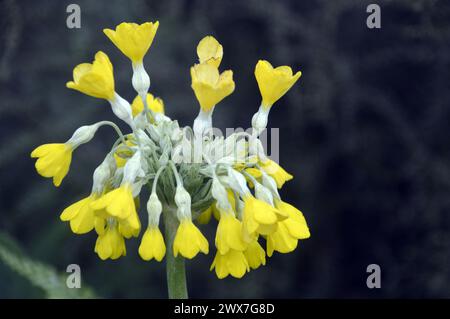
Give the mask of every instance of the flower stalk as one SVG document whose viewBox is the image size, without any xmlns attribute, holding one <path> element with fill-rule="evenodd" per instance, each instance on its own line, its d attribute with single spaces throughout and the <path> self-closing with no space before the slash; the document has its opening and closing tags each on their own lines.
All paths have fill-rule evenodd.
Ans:
<svg viewBox="0 0 450 319">
<path fill-rule="evenodd" d="M 176 210 L 166 207 L 163 211 L 165 231 L 165 236 L 168 253 L 166 256 L 166 270 L 168 294 L 170 299 L 188 299 L 188 294 L 186 281 L 185 260 L 182 256 L 175 257 L 171 252 L 173 251 L 173 245 L 175 236 L 179 223 L 178 219 L 176 217 Z"/>
</svg>

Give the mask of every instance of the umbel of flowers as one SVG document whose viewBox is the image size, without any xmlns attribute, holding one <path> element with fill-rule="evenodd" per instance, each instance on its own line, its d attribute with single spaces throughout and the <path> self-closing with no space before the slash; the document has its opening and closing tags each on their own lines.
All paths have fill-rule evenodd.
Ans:
<svg viewBox="0 0 450 319">
<path fill-rule="evenodd" d="M 169 287 L 171 278 L 176 278 L 185 269 L 177 267 L 184 258 L 192 259 L 200 253 L 209 254 L 210 244 L 199 229 L 197 224 L 214 224 L 216 228 L 214 244 L 216 252 L 210 267 L 220 279 L 230 276 L 241 278 L 249 271 L 266 264 L 266 256 L 270 257 L 274 252 L 289 253 L 296 249 L 299 240 L 308 238 L 310 234 L 305 219 L 299 210 L 281 199 L 279 190 L 292 176 L 265 155 L 259 135 L 267 126 L 269 112 L 274 103 L 284 95 L 300 77 L 300 71 L 294 74 L 289 66 L 273 67 L 268 61 L 259 60 L 255 68 L 255 75 L 262 98 L 261 105 L 252 118 L 252 133 L 235 133 L 225 138 L 211 135 L 213 111 L 218 104 L 235 90 L 232 70 L 219 71 L 223 55 L 223 47 L 213 36 L 207 36 L 200 41 L 197 47 L 198 62 L 191 67 L 191 86 L 199 103 L 199 113 L 192 126 L 180 128 L 177 121 L 166 116 L 163 100 L 149 93 L 150 78 L 144 67 L 143 60 L 153 41 L 160 23 L 122 23 L 113 30 L 105 28 L 104 33 L 125 56 L 130 59 L 133 70 L 132 85 L 137 94 L 131 104 L 117 93 L 112 62 L 104 52 L 97 52 L 92 63 L 81 63 L 74 68 L 72 81 L 67 82 L 66 87 L 109 102 L 112 112 L 129 126 L 129 134 L 124 134 L 114 122 L 104 121 L 79 127 L 66 142 L 40 145 L 30 155 L 37 160 L 35 166 L 40 175 L 53 179 L 54 186 L 59 186 L 69 171 L 72 154 L 80 146 L 90 141 L 100 127 L 111 126 L 119 136 L 94 172 L 90 193 L 65 209 L 60 216 L 61 220 L 67 222 L 74 233 L 83 234 L 93 231 L 98 235 L 94 250 L 102 260 L 119 258 L 126 255 L 126 239 L 142 235 L 138 253 L 143 259 L 161 261 L 167 257 Z M 148 188 L 149 198 L 140 198 L 141 189 Z M 147 218 L 139 214 L 137 210 L 147 210 Z M 181 296 L 172 292 L 171 297 Z M 142 230 L 143 219 L 147 223 Z M 218 221 L 212 222 L 212 215 Z"/>
</svg>

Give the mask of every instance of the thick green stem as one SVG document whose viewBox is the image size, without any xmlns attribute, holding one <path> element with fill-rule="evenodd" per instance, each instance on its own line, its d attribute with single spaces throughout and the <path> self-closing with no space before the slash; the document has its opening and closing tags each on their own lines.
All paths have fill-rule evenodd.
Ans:
<svg viewBox="0 0 450 319">
<path fill-rule="evenodd" d="M 179 223 L 176 217 L 174 210 L 166 208 L 163 214 L 165 226 L 165 236 L 167 248 L 166 259 L 166 270 L 168 290 L 168 295 L 170 299 L 187 299 L 188 295 L 186 282 L 185 263 L 184 258 L 180 256 L 176 257 L 173 254 L 173 245 L 174 239 L 177 229 Z"/>
</svg>

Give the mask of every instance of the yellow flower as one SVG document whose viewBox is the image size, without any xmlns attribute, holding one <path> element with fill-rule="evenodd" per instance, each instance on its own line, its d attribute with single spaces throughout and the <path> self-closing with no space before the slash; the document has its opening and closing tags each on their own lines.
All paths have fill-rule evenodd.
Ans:
<svg viewBox="0 0 450 319">
<path fill-rule="evenodd" d="M 299 239 L 305 239 L 310 237 L 310 233 L 307 225 L 302 213 L 293 206 L 280 200 L 276 201 L 277 208 L 287 213 L 289 217 L 279 223 L 277 230 L 273 233 L 267 236 L 267 253 L 269 257 L 273 255 L 273 251 L 277 251 L 281 253 L 288 253 L 294 250 L 297 246 Z"/>
<path fill-rule="evenodd" d="M 115 92 L 114 85 L 113 67 L 107 55 L 101 51 L 96 53 L 94 63 L 82 63 L 75 67 L 73 71 L 73 81 L 67 82 L 66 86 L 69 88 L 74 89 L 91 96 L 108 100 L 113 100 Z"/>
<path fill-rule="evenodd" d="M 266 239 L 267 243 L 267 255 L 271 258 L 273 251 L 277 251 L 281 253 L 288 253 L 293 251 L 297 247 L 298 241 L 295 237 L 291 236 L 285 224 L 280 222 L 276 231 L 271 234 L 267 235 Z"/>
<path fill-rule="evenodd" d="M 126 249 L 125 242 L 123 236 L 119 233 L 117 225 L 113 220 L 112 222 L 108 222 L 106 229 L 98 237 L 95 246 L 94 250 L 103 261 L 109 258 L 114 260 L 126 255 Z"/>
<path fill-rule="evenodd" d="M 305 219 L 301 211 L 289 204 L 280 200 L 275 200 L 275 206 L 281 211 L 286 212 L 289 217 L 281 222 L 285 224 L 290 235 L 298 239 L 306 239 L 310 237 L 310 232 Z"/>
<path fill-rule="evenodd" d="M 107 29 L 103 30 L 105 34 L 123 54 L 129 58 L 134 63 L 142 62 L 143 58 L 150 47 L 156 34 L 159 24 L 158 20 L 155 23 L 147 22 L 140 25 L 135 23 L 128 23 L 124 22 L 118 25 L 115 30 Z"/>
<path fill-rule="evenodd" d="M 209 270 L 215 269 L 216 274 L 219 279 L 222 279 L 230 275 L 236 278 L 242 278 L 246 272 L 250 270 L 249 265 L 242 251 L 230 250 L 225 254 L 221 255 L 218 251 Z"/>
<path fill-rule="evenodd" d="M 221 217 L 218 224 L 216 232 L 215 243 L 218 251 L 223 255 L 227 253 L 231 249 L 239 251 L 244 251 L 246 247 L 245 243 L 242 239 L 242 223 L 235 217 L 233 212 L 221 212 Z"/>
<path fill-rule="evenodd" d="M 139 235 L 141 228 L 141 224 L 136 209 L 135 209 L 127 219 L 123 220 L 119 220 L 119 232 L 126 238 L 136 237 Z M 136 201 L 134 201 L 135 203 L 135 207 L 136 205 Z"/>
<path fill-rule="evenodd" d="M 164 105 L 163 100 L 157 97 L 155 98 L 152 94 L 148 93 L 147 96 L 146 101 L 148 106 L 153 112 L 157 113 L 164 114 Z M 136 116 L 144 110 L 144 105 L 139 95 L 137 96 L 136 96 L 131 105 L 132 109 L 132 114 L 134 118 Z"/>
<path fill-rule="evenodd" d="M 108 214 L 106 210 L 102 209 L 103 210 L 95 210 L 94 212 L 95 218 L 94 223 L 94 227 L 96 231 L 99 235 L 104 233 L 107 225 L 107 221 L 113 221 L 117 224 L 118 232 L 124 237 L 128 239 L 132 237 L 137 237 L 139 234 L 141 225 L 137 213 L 132 215 L 132 216 L 125 220 L 121 220 Z"/>
<path fill-rule="evenodd" d="M 269 159 L 265 162 L 259 162 L 259 164 L 264 171 L 275 180 L 276 183 L 278 188 L 282 187 L 286 181 L 293 179 L 293 176 L 287 172 L 279 165 L 275 162 Z"/>
<path fill-rule="evenodd" d="M 94 212 L 90 206 L 91 203 L 96 199 L 96 195 L 92 194 L 91 195 L 73 204 L 68 207 L 61 213 L 60 218 L 63 221 L 70 221 L 70 226 L 72 231 L 77 234 L 84 234 L 90 232 L 94 227 L 95 218 Z"/>
<path fill-rule="evenodd" d="M 164 257 L 166 252 L 166 248 L 163 236 L 161 232 L 157 226 L 151 226 L 147 228 L 144 234 L 138 251 L 141 258 L 147 261 L 154 259 L 160 262 Z"/>
<path fill-rule="evenodd" d="M 190 259 L 194 258 L 200 251 L 207 255 L 209 251 L 209 246 L 207 240 L 196 226 L 189 219 L 185 219 L 181 221 L 176 233 L 173 245 L 173 252 L 175 257 L 177 257 L 179 252 L 183 257 Z"/>
<path fill-rule="evenodd" d="M 191 86 L 203 111 L 207 112 L 223 99 L 234 91 L 235 85 L 233 78 L 233 74 L 231 70 L 227 70 L 220 74 L 217 68 L 207 63 L 197 64 L 191 67 L 191 76 L 192 82 Z"/>
<path fill-rule="evenodd" d="M 197 54 L 199 58 L 199 62 L 202 63 L 206 62 L 206 63 L 210 64 L 215 67 L 218 68 L 221 62 L 223 55 L 223 48 L 221 44 L 212 36 L 205 36 L 199 43 L 197 47 Z"/>
<path fill-rule="evenodd" d="M 32 151 L 31 156 L 33 158 L 38 158 L 35 164 L 36 169 L 39 174 L 44 177 L 48 178 L 53 177 L 53 182 L 56 187 L 60 185 L 62 181 L 67 174 L 69 169 L 72 157 L 72 153 L 73 149 L 70 144 L 56 143 L 51 144 L 45 144 L 38 147 Z"/>
<path fill-rule="evenodd" d="M 293 75 L 292 69 L 287 66 L 280 66 L 275 68 L 267 61 L 263 60 L 259 60 L 255 68 L 255 74 L 262 97 L 262 106 L 266 108 L 270 107 L 287 92 L 300 77 L 302 73 L 299 71 Z"/>
<path fill-rule="evenodd" d="M 124 236 L 128 238 L 132 235 L 135 236 L 139 233 L 141 225 L 136 211 L 135 202 L 132 195 L 131 185 L 125 184 L 120 187 L 102 196 L 98 199 L 91 203 L 91 208 L 95 210 L 97 215 L 104 218 L 111 217 L 115 217 L 119 219 L 120 223 L 120 229 Z"/>
<path fill-rule="evenodd" d="M 250 195 L 244 197 L 243 229 L 244 237 L 247 242 L 256 234 L 268 235 L 276 231 L 278 222 L 281 219 L 285 218 L 285 214 L 269 204 Z"/>
<path fill-rule="evenodd" d="M 261 265 L 265 265 L 266 263 L 265 252 L 264 250 L 258 242 L 257 240 L 252 240 L 248 245 L 246 251 L 245 249 L 244 254 L 247 260 L 249 265 L 252 269 L 256 269 L 260 267 Z"/>
</svg>

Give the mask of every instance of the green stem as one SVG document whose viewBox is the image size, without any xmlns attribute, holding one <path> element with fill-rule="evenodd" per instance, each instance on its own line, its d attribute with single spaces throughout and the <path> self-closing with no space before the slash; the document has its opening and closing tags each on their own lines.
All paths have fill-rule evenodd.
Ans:
<svg viewBox="0 0 450 319">
<path fill-rule="evenodd" d="M 167 249 L 166 258 L 166 270 L 168 290 L 168 295 L 170 299 L 187 299 L 188 295 L 186 282 L 185 263 L 184 258 L 180 256 L 176 257 L 173 254 L 173 245 L 174 239 L 177 229 L 179 223 L 176 217 L 176 212 L 172 209 L 166 207 L 166 208 L 163 214 L 165 226 L 165 236 Z"/>
</svg>

